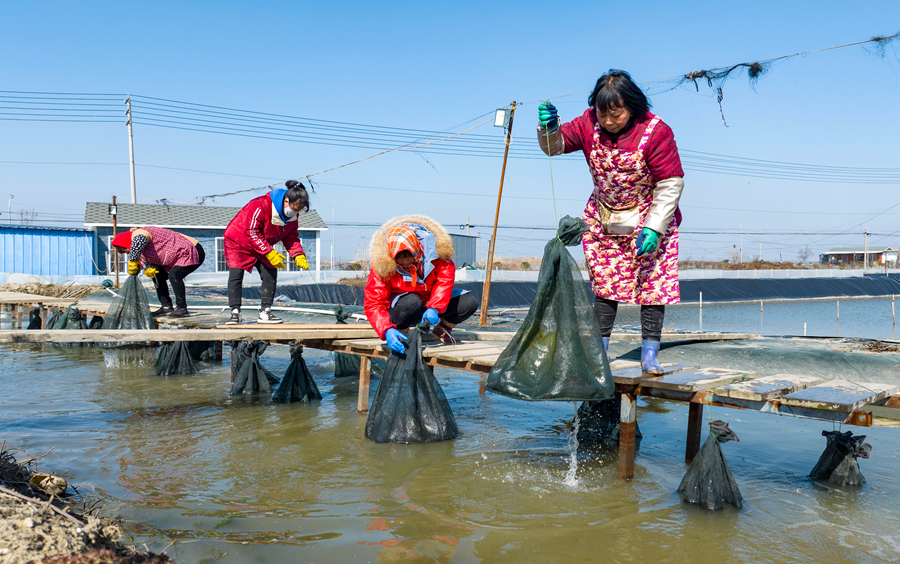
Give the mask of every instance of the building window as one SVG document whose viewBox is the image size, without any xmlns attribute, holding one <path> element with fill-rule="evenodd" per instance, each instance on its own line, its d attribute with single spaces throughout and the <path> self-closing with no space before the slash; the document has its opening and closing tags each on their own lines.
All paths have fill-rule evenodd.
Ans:
<svg viewBox="0 0 900 564">
<path fill-rule="evenodd" d="M 224 237 L 215 237 L 215 251 L 216 261 L 215 272 L 224 272 L 228 270 L 226 263 L 225 257 L 224 246 Z"/>
</svg>

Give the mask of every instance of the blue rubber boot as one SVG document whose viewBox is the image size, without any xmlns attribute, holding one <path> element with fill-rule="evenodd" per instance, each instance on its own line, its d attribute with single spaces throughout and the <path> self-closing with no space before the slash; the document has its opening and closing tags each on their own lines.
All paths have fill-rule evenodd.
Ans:
<svg viewBox="0 0 900 564">
<path fill-rule="evenodd" d="M 642 340 L 641 362 L 642 372 L 650 374 L 663 374 L 663 369 L 657 359 L 658 354 L 660 347 L 660 341 L 656 341 L 645 339 Z"/>
<path fill-rule="evenodd" d="M 610 337 L 602 337 L 603 347 L 606 352 L 608 352 L 608 348 L 610 339 Z"/>
</svg>

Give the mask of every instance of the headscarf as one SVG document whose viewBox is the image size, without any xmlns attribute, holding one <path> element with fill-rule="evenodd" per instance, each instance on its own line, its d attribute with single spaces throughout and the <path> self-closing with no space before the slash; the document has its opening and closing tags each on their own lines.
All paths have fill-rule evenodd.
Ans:
<svg viewBox="0 0 900 564">
<path fill-rule="evenodd" d="M 118 234 L 112 239 L 111 244 L 112 246 L 126 249 L 130 249 L 131 245 L 132 235 L 132 231 L 125 231 Z"/>
<path fill-rule="evenodd" d="M 401 224 L 394 227 L 388 232 L 387 241 L 389 256 L 394 260 L 399 253 L 405 251 L 409 251 L 415 256 L 415 262 L 406 270 L 397 265 L 397 270 L 404 278 L 409 277 L 413 284 L 418 284 L 418 278 L 423 277 L 422 268 L 423 248 L 415 231 L 409 224 Z"/>
<path fill-rule="evenodd" d="M 272 202 L 279 216 L 284 223 L 288 223 L 292 219 L 284 215 L 284 201 L 288 190 L 284 188 L 273 189 L 269 194 Z"/>
</svg>

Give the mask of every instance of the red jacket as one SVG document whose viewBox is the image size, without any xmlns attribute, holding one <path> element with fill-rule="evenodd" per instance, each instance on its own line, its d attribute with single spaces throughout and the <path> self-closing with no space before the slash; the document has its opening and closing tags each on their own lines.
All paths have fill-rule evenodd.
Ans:
<svg viewBox="0 0 900 564">
<path fill-rule="evenodd" d="M 252 200 L 241 209 L 228 225 L 224 233 L 224 247 L 226 263 L 229 268 L 238 268 L 250 272 L 260 259 L 266 266 L 273 266 L 264 256 L 273 249 L 274 244 L 282 241 L 291 258 L 304 253 L 299 237 L 296 217 L 285 224 L 275 209 L 270 196 L 266 194 Z"/>
<path fill-rule="evenodd" d="M 400 274 L 395 272 L 386 280 L 377 275 L 374 270 L 370 272 L 365 290 L 364 312 L 369 322 L 382 339 L 388 330 L 397 326 L 390 321 L 389 308 L 395 295 L 411 292 L 421 296 L 426 308 L 434 308 L 440 315 L 446 311 L 453 292 L 455 277 L 455 266 L 451 259 L 439 259 L 432 260 L 434 268 L 422 284 L 415 286 L 405 282 Z"/>
</svg>

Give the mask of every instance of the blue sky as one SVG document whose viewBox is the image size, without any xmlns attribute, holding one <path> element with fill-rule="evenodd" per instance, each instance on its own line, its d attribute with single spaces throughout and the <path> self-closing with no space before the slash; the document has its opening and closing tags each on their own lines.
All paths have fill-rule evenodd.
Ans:
<svg viewBox="0 0 900 564">
<path fill-rule="evenodd" d="M 117 2 L 4 2 L 0 27 L 0 91 L 128 94 L 273 114 L 405 129 L 457 132 L 485 121 L 493 109 L 519 101 L 512 143 L 520 156 L 536 157 L 536 100 L 552 97 L 565 121 L 581 114 L 594 81 L 609 68 L 626 69 L 640 82 L 844 44 L 900 32 L 900 3 L 893 0 L 862 2 L 559 2 L 256 2 L 127 3 Z M 834 246 L 862 246 L 864 227 L 874 234 L 869 245 L 900 245 L 900 208 L 899 204 L 900 54 L 896 41 L 881 59 L 859 45 L 797 57 L 773 64 L 752 88 L 744 75 L 724 83 L 724 126 L 714 92 L 704 84 L 668 90 L 674 83 L 646 83 L 655 111 L 673 128 L 680 150 L 768 161 L 750 168 L 757 171 L 785 170 L 803 180 L 750 176 L 731 167 L 724 174 L 708 172 L 709 156 L 685 164 L 681 258 L 721 259 L 742 239 L 745 257 L 758 254 L 761 241 L 764 260 L 795 260 L 798 249 L 809 244 L 815 255 Z M 0 221 L 12 193 L 11 210 L 36 209 L 39 223 L 79 222 L 85 202 L 130 198 L 127 134 L 123 116 L 108 123 L 0 121 Z M 315 177 L 312 204 L 328 222 L 349 223 L 379 223 L 402 213 L 427 213 L 459 233 L 459 224 L 490 225 L 493 219 L 502 158 L 407 152 L 388 154 Z M 134 137 L 138 198 L 184 201 L 298 177 L 372 155 L 377 149 L 223 135 L 150 126 L 139 121 L 148 108 L 136 100 Z M 507 170 L 500 225 L 545 227 L 555 225 L 550 162 L 540 158 L 511 158 Z M 581 157 L 552 161 L 557 214 L 579 215 L 591 189 L 590 175 Z M 503 256 L 539 255 L 550 231 L 501 229 L 496 251 Z M 333 235 L 336 256 L 348 258 L 374 228 L 340 225 L 322 241 L 326 255 Z M 827 182 L 824 172 L 797 165 L 852 168 L 841 178 L 883 176 L 889 183 Z M 472 131 L 499 143 L 504 131 L 489 124 Z M 240 206 L 256 192 L 219 199 L 214 204 Z M 776 170 L 771 160 L 792 164 Z"/>
</svg>

